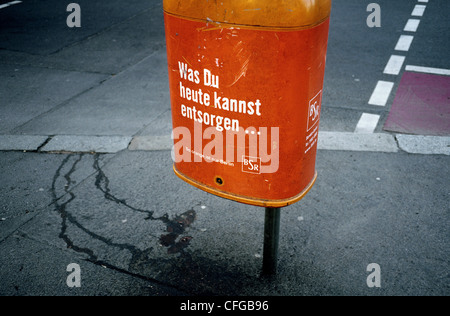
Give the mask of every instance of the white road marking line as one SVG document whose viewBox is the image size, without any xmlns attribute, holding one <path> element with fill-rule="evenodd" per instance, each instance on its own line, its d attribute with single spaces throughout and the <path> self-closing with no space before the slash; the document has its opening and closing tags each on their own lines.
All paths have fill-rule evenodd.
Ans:
<svg viewBox="0 0 450 316">
<path fill-rule="evenodd" d="M 419 3 L 428 3 L 428 0 L 418 0 Z"/>
<path fill-rule="evenodd" d="M 22 3 L 22 1 L 11 1 L 13 2 L 9 2 L 5 4 L 0 5 L 0 9 L 2 9 L 10 6 L 13 5 Z"/>
<path fill-rule="evenodd" d="M 399 39 L 395 48 L 395 50 L 400 51 L 409 51 L 411 45 L 414 38 L 414 36 L 408 35 L 401 35 Z"/>
<path fill-rule="evenodd" d="M 415 32 L 416 32 L 420 23 L 420 20 L 416 19 L 410 19 L 406 22 L 408 23 L 405 25 L 404 31 Z"/>
<path fill-rule="evenodd" d="M 385 106 L 393 88 L 394 84 L 393 82 L 382 81 L 378 81 L 378 82 L 375 88 L 369 101 L 369 104 L 373 105 L 384 106 Z"/>
<path fill-rule="evenodd" d="M 411 15 L 413 16 L 422 17 L 424 13 L 426 6 L 424 5 L 416 5 Z"/>
<path fill-rule="evenodd" d="M 407 71 L 417 72 L 433 74 L 441 75 L 445 75 L 450 76 L 450 70 L 448 69 L 441 69 L 437 68 L 425 67 L 411 65 L 407 65 L 405 69 Z"/>
<path fill-rule="evenodd" d="M 384 70 L 385 75 L 386 74 L 397 75 L 401 72 L 402 67 L 405 60 L 405 56 L 392 55 L 389 60 Z"/>
<path fill-rule="evenodd" d="M 355 132 L 356 133 L 373 133 L 378 124 L 380 117 L 379 115 L 364 113 L 363 113 L 356 127 Z"/>
</svg>

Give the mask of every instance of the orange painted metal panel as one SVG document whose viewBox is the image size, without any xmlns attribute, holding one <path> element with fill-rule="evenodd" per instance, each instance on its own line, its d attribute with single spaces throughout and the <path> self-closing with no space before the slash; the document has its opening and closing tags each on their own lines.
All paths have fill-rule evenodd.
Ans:
<svg viewBox="0 0 450 316">
<path fill-rule="evenodd" d="M 164 7 L 168 64 L 173 126 L 175 173 L 190 184 L 211 193 L 247 204 L 269 207 L 282 207 L 297 202 L 310 190 L 316 179 L 315 163 L 325 67 L 331 1 L 272 1 L 251 0 L 245 1 L 207 1 L 165 0 Z"/>
</svg>

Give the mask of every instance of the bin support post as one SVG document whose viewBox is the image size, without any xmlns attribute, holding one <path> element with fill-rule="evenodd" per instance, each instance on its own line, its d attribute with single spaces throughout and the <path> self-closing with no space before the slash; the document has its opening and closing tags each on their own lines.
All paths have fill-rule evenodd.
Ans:
<svg viewBox="0 0 450 316">
<path fill-rule="evenodd" d="M 279 238 L 280 222 L 280 218 L 281 208 L 268 208 L 268 206 L 265 210 L 265 217 L 264 240 L 263 265 L 262 273 L 265 275 L 274 275 L 277 273 L 278 251 Z"/>
</svg>

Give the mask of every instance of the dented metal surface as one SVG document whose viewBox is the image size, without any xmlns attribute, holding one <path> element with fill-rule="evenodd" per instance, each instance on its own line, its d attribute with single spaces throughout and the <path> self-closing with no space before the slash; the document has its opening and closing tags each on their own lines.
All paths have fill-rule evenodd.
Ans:
<svg viewBox="0 0 450 316">
<path fill-rule="evenodd" d="M 196 187 L 213 194 L 242 203 L 267 207 L 283 207 L 299 201 L 310 191 L 317 177 L 315 163 L 323 90 L 331 1 L 262 1 L 188 1 L 166 0 L 164 5 L 169 81 L 171 96 L 174 148 L 174 171 L 183 180 Z"/>
</svg>

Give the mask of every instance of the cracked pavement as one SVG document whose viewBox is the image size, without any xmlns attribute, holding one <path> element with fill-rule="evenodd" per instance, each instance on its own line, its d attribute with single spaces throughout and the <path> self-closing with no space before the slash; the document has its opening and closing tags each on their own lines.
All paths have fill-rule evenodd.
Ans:
<svg viewBox="0 0 450 316">
<path fill-rule="evenodd" d="M 374 42 L 347 43 L 349 37 L 364 38 L 370 36 L 370 29 L 354 27 L 355 8 L 362 7 L 361 20 L 365 24 L 365 6 L 354 0 L 335 3 L 334 30 L 331 34 L 321 130 L 317 160 L 318 181 L 309 194 L 300 202 L 281 211 L 279 274 L 270 280 L 261 276 L 263 241 L 264 210 L 215 197 L 186 184 L 173 174 L 170 143 L 171 122 L 161 1 L 129 1 L 126 6 L 117 1 L 78 1 L 82 9 L 83 26 L 78 30 L 69 30 L 65 24 L 66 6 L 55 0 L 46 5 L 34 0 L 0 9 L 0 257 L 0 295 L 142 295 L 157 296 L 190 295 L 450 295 L 449 185 L 450 173 L 448 138 L 401 135 L 383 132 L 381 122 L 373 134 L 357 134 L 353 132 L 362 111 L 372 111 L 387 119 L 389 107 L 373 109 L 366 104 L 388 58 L 384 51 L 393 47 L 399 29 L 410 13 L 410 1 L 379 1 L 386 15 L 380 32 L 386 32 Z M 366 266 L 375 262 L 381 266 L 381 288 L 368 288 Z M 81 288 L 67 287 L 67 265 L 78 263 L 81 270 Z M 435 49 L 431 57 L 437 66 L 443 67 L 446 59 Z M 430 3 L 427 14 L 439 14 L 441 4 Z M 438 29 L 449 27 L 444 21 L 435 24 Z M 355 46 L 363 51 L 356 55 Z"/>
</svg>

